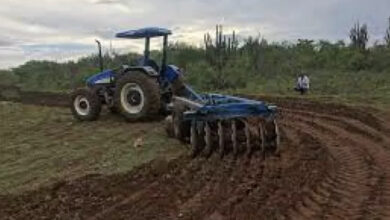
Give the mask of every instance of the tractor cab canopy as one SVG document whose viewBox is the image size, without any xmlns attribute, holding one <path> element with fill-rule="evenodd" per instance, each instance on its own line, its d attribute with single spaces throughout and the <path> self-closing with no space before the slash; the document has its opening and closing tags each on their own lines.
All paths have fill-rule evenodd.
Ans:
<svg viewBox="0 0 390 220">
<path fill-rule="evenodd" d="M 116 34 L 116 37 L 120 38 L 135 39 L 140 39 L 145 38 L 145 47 L 143 61 L 142 61 L 144 66 L 150 66 L 154 68 L 157 72 L 164 71 L 166 67 L 167 54 L 168 36 L 169 35 L 173 33 L 169 30 L 164 28 L 152 27 L 148 27 L 150 28 L 144 28 L 122 32 Z M 161 68 L 159 68 L 155 61 L 150 59 L 150 38 L 154 38 L 152 37 L 163 37 L 163 54 L 161 64 Z"/>
<path fill-rule="evenodd" d="M 156 37 L 165 36 L 172 34 L 173 33 L 169 30 L 164 28 L 152 27 L 148 27 L 150 28 L 143 28 L 135 30 L 131 30 L 123 32 L 118 33 L 117 32 L 116 37 L 121 38 L 135 39 L 148 38 Z"/>
</svg>

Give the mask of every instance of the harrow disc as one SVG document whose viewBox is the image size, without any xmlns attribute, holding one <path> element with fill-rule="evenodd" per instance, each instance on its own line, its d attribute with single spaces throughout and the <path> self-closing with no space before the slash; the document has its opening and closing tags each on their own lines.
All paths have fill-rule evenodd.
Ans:
<svg viewBox="0 0 390 220">
<path fill-rule="evenodd" d="M 219 145 L 218 152 L 221 158 L 224 156 L 225 146 L 225 139 L 224 128 L 221 120 L 220 122 L 219 120 L 218 125 L 218 143 Z"/>
<path fill-rule="evenodd" d="M 246 120 L 244 120 L 245 130 L 246 146 L 246 150 L 248 155 L 250 154 L 252 150 L 251 139 L 251 133 L 248 121 Z"/>
<path fill-rule="evenodd" d="M 173 125 L 173 120 L 172 116 L 167 116 L 165 119 L 165 130 L 168 136 L 169 137 L 173 138 L 175 137 Z"/>
<path fill-rule="evenodd" d="M 195 156 L 197 154 L 198 150 L 199 143 L 198 142 L 198 136 L 196 128 L 196 126 L 193 122 L 190 129 L 190 142 L 192 149 L 191 147 L 192 151 L 192 155 Z"/>
<path fill-rule="evenodd" d="M 190 137 L 191 153 L 193 157 L 194 157 L 203 150 L 204 144 L 204 136 L 203 123 L 194 121 L 191 123 L 190 130 Z"/>
<path fill-rule="evenodd" d="M 261 152 L 265 152 L 265 140 L 264 127 L 262 123 L 259 123 L 258 127 L 259 129 L 259 138 L 260 148 Z"/>
<path fill-rule="evenodd" d="M 207 158 L 208 157 L 211 155 L 213 149 L 212 146 L 211 131 L 210 124 L 207 122 L 205 122 L 204 131 L 204 139 L 205 145 L 204 154 Z"/>
<path fill-rule="evenodd" d="M 272 138 L 273 143 L 274 141 L 273 145 L 274 143 L 275 153 L 279 154 L 277 153 L 279 153 L 281 149 L 280 142 L 280 134 L 279 127 L 276 120 L 273 120 L 272 122 L 274 130 L 274 136 Z"/>
<path fill-rule="evenodd" d="M 231 125 L 231 132 L 232 130 L 231 138 L 233 153 L 236 156 L 238 154 L 238 150 L 237 135 L 237 130 L 236 121 L 234 120 L 232 120 Z"/>
<path fill-rule="evenodd" d="M 265 153 L 266 151 L 279 152 L 280 148 L 280 141 L 279 128 L 276 120 L 267 120 L 263 118 L 253 117 L 251 118 L 245 118 L 204 122 L 202 125 L 204 133 L 202 134 L 196 133 L 199 135 L 203 135 L 204 144 L 200 144 L 203 150 L 203 154 L 207 157 L 211 155 L 214 149 L 218 149 L 217 152 L 221 158 L 230 150 L 235 157 L 243 153 L 247 154 L 248 156 L 252 155 L 255 151 L 259 151 Z"/>
<path fill-rule="evenodd" d="M 261 151 L 264 155 L 267 151 L 276 153 L 280 152 L 280 137 L 278 124 L 275 119 L 269 120 L 257 117 L 232 119 L 226 120 L 202 121 L 193 121 L 188 124 L 189 128 L 188 134 L 185 130 L 183 126 L 176 126 L 182 124 L 179 119 L 179 122 L 175 121 L 175 117 L 168 117 L 166 121 L 167 123 L 167 133 L 182 141 L 186 140 L 190 142 L 192 156 L 196 156 L 200 154 L 208 158 L 215 150 L 221 158 L 229 152 L 231 152 L 235 157 L 243 153 L 244 153 L 250 156 L 256 151 Z"/>
</svg>

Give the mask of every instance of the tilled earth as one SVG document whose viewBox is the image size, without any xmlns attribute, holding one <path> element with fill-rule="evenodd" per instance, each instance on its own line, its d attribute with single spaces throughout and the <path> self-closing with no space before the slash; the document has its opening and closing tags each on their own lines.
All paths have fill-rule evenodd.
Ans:
<svg viewBox="0 0 390 220">
<path fill-rule="evenodd" d="M 264 159 L 259 152 L 249 158 L 244 155 L 236 159 L 229 155 L 220 160 L 215 154 L 209 159 L 201 158 L 192 159 L 185 155 L 171 161 L 156 160 L 135 169 L 128 173 L 108 176 L 98 175 L 91 175 L 67 182 L 60 182 L 53 186 L 39 189 L 23 195 L 8 195 L 0 196 L 0 219 L 217 219 L 390 219 L 390 127 L 388 115 L 372 109 L 320 103 L 295 99 L 270 99 L 280 107 L 279 122 L 282 134 L 282 152 L 278 155 L 266 155 Z M 49 98 L 49 105 L 62 105 Z"/>
</svg>

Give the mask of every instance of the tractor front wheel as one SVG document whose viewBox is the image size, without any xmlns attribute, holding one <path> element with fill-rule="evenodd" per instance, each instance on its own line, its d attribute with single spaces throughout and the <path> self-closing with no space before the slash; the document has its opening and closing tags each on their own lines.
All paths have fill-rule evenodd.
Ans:
<svg viewBox="0 0 390 220">
<path fill-rule="evenodd" d="M 139 72 L 131 72 L 122 76 L 117 80 L 116 89 L 114 97 L 114 105 L 125 118 L 129 121 L 135 121 L 144 120 L 156 115 L 157 115 L 160 109 L 160 95 L 158 81 L 154 78 L 150 77 L 143 73 Z"/>
<path fill-rule="evenodd" d="M 73 116 L 77 119 L 81 121 L 92 121 L 97 120 L 99 116 L 101 111 L 101 102 L 97 94 L 93 92 L 93 90 L 86 88 L 82 88 L 76 90 L 72 92 L 71 97 L 71 103 L 70 105 Z"/>
</svg>

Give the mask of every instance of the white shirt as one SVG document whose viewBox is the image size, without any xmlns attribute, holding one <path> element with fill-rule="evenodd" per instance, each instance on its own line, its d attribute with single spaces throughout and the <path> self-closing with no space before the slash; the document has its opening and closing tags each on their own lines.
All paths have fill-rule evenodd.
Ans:
<svg viewBox="0 0 390 220">
<path fill-rule="evenodd" d="M 309 89 L 310 87 L 310 82 L 309 78 L 305 75 L 302 77 L 298 77 L 298 79 L 297 84 L 298 88 Z"/>
</svg>

